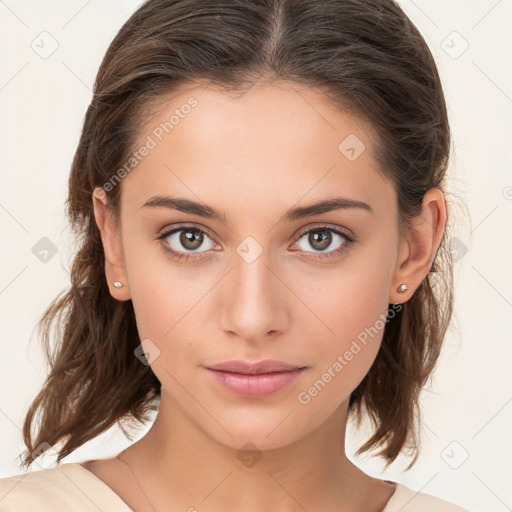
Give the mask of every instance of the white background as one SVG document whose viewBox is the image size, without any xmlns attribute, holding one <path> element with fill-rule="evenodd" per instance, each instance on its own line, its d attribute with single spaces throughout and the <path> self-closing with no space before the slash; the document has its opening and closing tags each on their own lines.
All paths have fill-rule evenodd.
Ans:
<svg viewBox="0 0 512 512">
<path fill-rule="evenodd" d="M 404 483 L 412 488 L 447 499 L 475 511 L 502 512 L 512 509 L 512 439 L 512 340 L 510 324 L 512 317 L 512 191 L 511 150 L 512 135 L 511 0 L 402 0 L 401 5 L 426 38 L 439 65 L 449 108 L 454 150 L 449 186 L 459 219 L 457 236 L 456 291 L 455 313 L 432 388 L 423 393 L 423 450 L 416 465 L 406 473 L 401 459 L 381 476 L 379 460 L 353 458 L 368 473 Z M 1 155 L 0 218 L 1 229 L 0 320 L 1 331 L 0 388 L 0 478 L 22 472 L 15 461 L 23 447 L 20 429 L 27 409 L 44 380 L 47 370 L 35 331 L 36 322 L 50 301 L 68 285 L 72 251 L 64 211 L 68 174 L 97 70 L 108 44 L 140 2 L 133 0 L 79 0 L 35 2 L 20 0 L 0 1 L 0 63 Z M 130 443 L 117 427 L 74 452 L 65 462 L 112 456 Z M 59 249 L 45 264 L 36 257 L 31 249 L 45 236 Z M 54 53 L 43 59 L 31 48 L 44 36 L 49 49 L 52 37 L 59 45 Z M 348 448 L 353 454 L 363 434 L 349 436 Z"/>
</svg>

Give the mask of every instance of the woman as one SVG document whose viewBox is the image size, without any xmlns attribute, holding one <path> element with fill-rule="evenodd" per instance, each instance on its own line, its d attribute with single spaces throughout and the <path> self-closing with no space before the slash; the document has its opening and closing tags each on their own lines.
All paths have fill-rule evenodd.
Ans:
<svg viewBox="0 0 512 512">
<path fill-rule="evenodd" d="M 112 42 L 100 67 L 69 180 L 68 214 L 80 244 L 73 266 L 71 289 L 52 304 L 41 321 L 46 344 L 54 321 L 61 328 L 48 379 L 28 411 L 24 426 L 27 468 L 47 447 L 55 449 L 60 460 L 120 420 L 147 421 L 150 408 L 158 408 L 158 417 L 146 435 L 115 457 L 72 463 L 0 480 L 0 510 L 145 510 L 346 511 L 463 511 L 460 507 L 393 482 L 370 477 L 350 462 L 343 448 L 347 419 L 369 417 L 375 431 L 358 453 L 374 450 L 390 464 L 404 451 L 416 461 L 418 397 L 435 365 L 452 312 L 452 261 L 446 242 L 449 230 L 444 185 L 450 142 L 446 107 L 436 66 L 424 39 L 398 6 L 390 0 L 242 0 L 236 1 L 148 0 L 130 17 Z M 42 420 L 32 433 L 37 412 Z"/>
</svg>

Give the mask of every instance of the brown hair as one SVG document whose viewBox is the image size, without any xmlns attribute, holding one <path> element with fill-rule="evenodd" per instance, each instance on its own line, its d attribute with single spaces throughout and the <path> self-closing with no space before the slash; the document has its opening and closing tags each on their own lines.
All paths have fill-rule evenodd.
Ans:
<svg viewBox="0 0 512 512">
<path fill-rule="evenodd" d="M 431 51 L 417 29 L 395 2 L 388 0 L 148 0 L 127 20 L 111 43 L 100 66 L 69 177 L 67 213 L 79 247 L 71 269 L 71 288 L 53 300 L 38 323 L 51 369 L 45 383 L 28 410 L 22 430 L 27 448 L 22 464 L 29 467 L 45 442 L 50 447 L 63 440 L 58 456 L 60 460 L 119 421 L 127 419 L 146 423 L 153 400 L 160 397 L 160 383 L 149 366 L 142 364 L 133 352 L 140 345 L 132 302 L 114 300 L 107 287 L 102 239 L 93 214 L 92 191 L 104 185 L 130 156 L 151 107 L 182 84 L 203 80 L 230 90 L 243 90 L 253 83 L 281 79 L 320 88 L 334 104 L 366 121 L 376 131 L 374 154 L 384 175 L 392 182 L 397 192 L 400 232 L 405 233 L 411 219 L 421 214 L 422 198 L 431 186 L 442 189 L 449 158 L 450 132 L 442 86 Z M 406 447 L 416 453 L 410 468 L 418 456 L 419 395 L 436 364 L 453 309 L 453 264 L 447 242 L 447 227 L 430 272 L 409 299 L 386 324 L 381 348 L 371 369 L 351 395 L 349 411 L 359 419 L 365 414 L 373 421 L 374 433 L 357 453 L 374 449 L 390 464 Z M 118 220 L 121 186 L 107 189 L 108 207 Z M 50 350 L 50 330 L 55 323 L 57 344 Z M 35 436 L 30 432 L 38 411 L 41 419 Z"/>
</svg>

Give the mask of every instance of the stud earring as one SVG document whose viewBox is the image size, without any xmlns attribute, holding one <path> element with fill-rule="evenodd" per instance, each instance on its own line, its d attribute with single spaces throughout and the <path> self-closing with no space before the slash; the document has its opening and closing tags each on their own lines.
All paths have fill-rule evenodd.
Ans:
<svg viewBox="0 0 512 512">
<path fill-rule="evenodd" d="M 405 284 L 401 284 L 397 289 L 398 292 L 401 293 L 402 293 L 408 290 L 410 288 L 406 285 L 408 284 L 403 283 Z"/>
<path fill-rule="evenodd" d="M 117 288 L 121 288 L 123 285 L 124 284 L 118 281 L 115 281 L 113 284 L 113 286 Z"/>
</svg>

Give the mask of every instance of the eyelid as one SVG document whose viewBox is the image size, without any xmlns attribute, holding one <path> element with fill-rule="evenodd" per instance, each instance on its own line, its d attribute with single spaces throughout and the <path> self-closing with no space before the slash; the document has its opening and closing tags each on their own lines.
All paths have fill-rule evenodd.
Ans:
<svg viewBox="0 0 512 512">
<path fill-rule="evenodd" d="M 308 232 L 317 228 L 320 229 L 325 229 L 329 228 L 340 232 L 349 238 L 355 239 L 355 238 L 352 232 L 346 228 L 336 225 L 325 223 L 316 223 L 310 226 L 303 227 L 296 231 L 292 237 L 300 237 Z M 160 236 L 168 236 L 174 232 L 181 229 L 192 228 L 205 232 L 213 241 L 215 238 L 210 229 L 204 226 L 196 225 L 192 223 L 185 223 L 183 224 L 178 224 L 171 227 L 165 227 L 160 230 L 158 234 Z"/>
<path fill-rule="evenodd" d="M 215 238 L 210 230 L 204 226 L 199 226 L 192 223 L 186 223 L 182 224 L 179 224 L 168 227 L 165 227 L 160 230 L 158 234 L 159 238 L 164 238 L 172 234 L 177 231 L 183 230 L 188 228 L 191 229 L 195 229 L 203 232 L 207 234 L 212 240 Z"/>
<path fill-rule="evenodd" d="M 346 228 L 336 225 L 325 223 L 317 223 L 301 228 L 294 233 L 293 238 L 295 239 L 294 244 L 298 242 L 302 237 L 313 231 L 322 229 L 331 230 L 336 233 L 345 238 L 345 245 L 352 242 L 356 241 L 356 239 L 352 232 Z M 179 224 L 160 230 L 157 239 L 162 240 L 179 231 L 187 229 L 195 229 L 206 234 L 215 244 L 218 244 L 212 234 L 211 230 L 203 226 L 199 226 L 192 223 L 186 223 L 182 224 Z M 169 249 L 170 250 L 178 254 L 187 254 L 191 255 L 198 254 L 206 254 L 208 251 L 193 253 L 195 252 L 179 252 Z M 313 253 L 316 254 L 323 254 L 327 255 L 338 252 L 336 250 Z"/>
<path fill-rule="evenodd" d="M 326 223 L 315 223 L 315 224 L 300 228 L 293 236 L 296 238 L 300 238 L 309 232 L 312 231 L 323 229 L 329 229 L 339 233 L 346 237 L 350 240 L 355 240 L 355 237 L 351 231 L 346 228 L 337 225 Z"/>
</svg>

